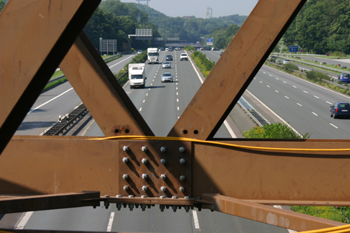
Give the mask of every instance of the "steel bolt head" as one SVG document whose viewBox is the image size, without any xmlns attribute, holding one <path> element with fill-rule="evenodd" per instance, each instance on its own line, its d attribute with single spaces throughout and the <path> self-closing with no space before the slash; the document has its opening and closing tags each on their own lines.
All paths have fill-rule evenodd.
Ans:
<svg viewBox="0 0 350 233">
<path fill-rule="evenodd" d="M 127 191 L 131 188 L 127 185 L 125 185 L 123 188 L 124 191 Z"/>
<path fill-rule="evenodd" d="M 185 151 L 185 147 L 180 147 L 179 150 L 180 153 L 184 153 Z"/>
<path fill-rule="evenodd" d="M 124 163 L 128 163 L 129 162 L 129 158 L 127 157 L 123 157 L 122 162 Z"/>
<path fill-rule="evenodd" d="M 189 196 L 187 196 L 183 197 L 187 200 L 190 199 Z"/>
<path fill-rule="evenodd" d="M 123 151 L 125 152 L 127 152 L 131 149 L 127 146 L 123 146 Z"/>
<path fill-rule="evenodd" d="M 160 162 L 160 163 L 164 165 L 165 163 L 166 165 L 166 160 L 165 159 L 161 159 Z"/>
<path fill-rule="evenodd" d="M 147 158 L 143 158 L 141 161 L 141 163 L 145 164 L 149 161 L 148 160 Z"/>
<path fill-rule="evenodd" d="M 142 146 L 141 150 L 144 152 L 148 151 L 148 148 L 146 146 Z"/>
<path fill-rule="evenodd" d="M 166 197 L 162 195 L 161 197 L 160 195 L 160 199 L 164 199 Z"/>
<path fill-rule="evenodd" d="M 146 186 L 142 186 L 142 191 L 146 192 L 148 189 L 148 187 Z"/>
<path fill-rule="evenodd" d="M 116 195 L 116 198 L 121 198 L 123 196 L 119 194 L 120 195 Z"/>
<path fill-rule="evenodd" d="M 183 193 L 184 191 L 185 193 L 185 188 L 181 186 L 179 189 L 179 191 Z"/>
<path fill-rule="evenodd" d="M 143 173 L 141 177 L 143 177 L 141 178 L 145 180 L 148 179 L 148 175 L 144 173 L 144 175 Z"/>
<path fill-rule="evenodd" d="M 172 196 L 172 199 L 177 199 L 177 196 Z"/>
<path fill-rule="evenodd" d="M 148 196 L 144 195 L 141 195 L 141 198 L 146 198 Z"/>
<path fill-rule="evenodd" d="M 164 174 L 162 174 L 161 173 L 160 178 L 163 180 L 167 179 L 167 176 Z"/>
<path fill-rule="evenodd" d="M 185 181 L 186 179 L 187 178 L 183 175 L 180 176 L 180 181 Z"/>
<path fill-rule="evenodd" d="M 159 189 L 163 192 L 165 192 L 167 189 L 167 187 L 165 186 L 163 186 Z"/>
<path fill-rule="evenodd" d="M 134 195 L 130 195 L 127 197 L 131 198 L 134 198 Z"/>
<path fill-rule="evenodd" d="M 166 147 L 161 147 L 160 150 L 163 154 L 164 153 L 166 152 Z"/>
<path fill-rule="evenodd" d="M 123 174 L 122 178 L 125 180 L 128 180 L 129 179 L 129 175 L 127 174 Z"/>
<path fill-rule="evenodd" d="M 183 158 L 180 159 L 180 164 L 185 164 L 186 162 L 187 161 Z"/>
</svg>

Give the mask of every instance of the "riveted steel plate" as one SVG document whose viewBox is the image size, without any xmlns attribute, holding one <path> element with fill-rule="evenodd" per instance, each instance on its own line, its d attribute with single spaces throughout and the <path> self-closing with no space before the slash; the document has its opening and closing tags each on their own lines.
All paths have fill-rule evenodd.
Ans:
<svg viewBox="0 0 350 233">
<path fill-rule="evenodd" d="M 120 166 L 119 173 L 119 188 L 121 195 L 131 195 L 138 196 L 145 195 L 149 197 L 154 197 L 163 196 L 167 197 L 176 196 L 178 197 L 191 196 L 191 178 L 192 159 L 191 142 L 161 141 L 132 141 L 119 141 L 119 162 Z M 144 179 L 141 176 L 146 173 L 148 178 Z M 147 147 L 147 150 L 143 151 L 141 147 Z M 123 158 L 127 158 L 128 162 L 123 162 Z M 165 179 L 161 179 L 163 174 L 167 177 Z M 161 148 L 165 148 L 165 152 L 161 152 Z M 184 152 L 180 152 L 180 148 L 184 148 Z M 148 161 L 143 164 L 142 159 L 147 160 Z M 165 159 L 165 165 L 160 161 Z M 186 179 L 181 181 L 180 176 Z M 143 190 L 142 187 L 147 187 L 147 190 Z M 166 188 L 166 190 L 162 190 L 162 186 Z M 185 162 L 181 165 L 180 160 Z M 185 188 L 182 191 L 180 187 Z M 128 146 L 128 149 L 123 149 Z"/>
</svg>

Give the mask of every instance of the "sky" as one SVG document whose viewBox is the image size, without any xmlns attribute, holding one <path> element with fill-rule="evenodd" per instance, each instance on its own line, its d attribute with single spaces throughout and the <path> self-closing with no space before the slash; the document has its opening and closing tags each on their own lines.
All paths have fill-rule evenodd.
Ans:
<svg viewBox="0 0 350 233">
<path fill-rule="evenodd" d="M 150 0 L 148 4 L 152 8 L 163 13 L 168 16 L 175 17 L 190 16 L 194 16 L 197 18 L 205 18 L 208 6 L 212 8 L 212 16 L 215 17 L 226 16 L 235 14 L 244 15 L 248 16 L 259 0 Z M 121 2 L 132 2 L 137 3 L 137 0 L 121 0 Z M 141 0 L 140 4 L 146 4 L 147 2 Z"/>
</svg>

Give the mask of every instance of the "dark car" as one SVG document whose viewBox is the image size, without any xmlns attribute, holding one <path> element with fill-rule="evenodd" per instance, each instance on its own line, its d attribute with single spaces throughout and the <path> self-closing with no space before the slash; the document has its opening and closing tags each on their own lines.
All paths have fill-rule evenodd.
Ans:
<svg viewBox="0 0 350 233">
<path fill-rule="evenodd" d="M 349 73 L 341 73 L 338 77 L 338 81 L 345 82 L 350 82 L 350 77 Z"/>
<path fill-rule="evenodd" d="M 347 102 L 337 102 L 333 105 L 329 107 L 331 108 L 330 110 L 331 114 L 330 116 L 334 118 L 334 119 L 338 117 L 346 117 L 346 118 L 350 117 L 350 104 Z"/>
<path fill-rule="evenodd" d="M 220 57 L 221 57 L 224 52 L 220 52 Z"/>
<path fill-rule="evenodd" d="M 171 55 L 167 55 L 166 57 L 166 61 L 173 61 L 173 56 Z"/>
<path fill-rule="evenodd" d="M 165 51 L 165 48 L 164 47 L 160 47 L 159 51 Z"/>
</svg>

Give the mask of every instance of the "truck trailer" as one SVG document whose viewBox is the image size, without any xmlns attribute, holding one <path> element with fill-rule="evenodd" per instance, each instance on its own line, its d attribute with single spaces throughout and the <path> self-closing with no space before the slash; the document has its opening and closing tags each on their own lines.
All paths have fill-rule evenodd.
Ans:
<svg viewBox="0 0 350 233">
<path fill-rule="evenodd" d="M 158 64 L 159 62 L 159 53 L 158 48 L 148 48 L 147 51 L 147 56 L 148 62 L 149 64 L 154 63 Z"/>
</svg>

